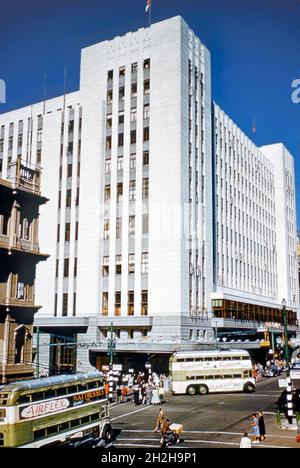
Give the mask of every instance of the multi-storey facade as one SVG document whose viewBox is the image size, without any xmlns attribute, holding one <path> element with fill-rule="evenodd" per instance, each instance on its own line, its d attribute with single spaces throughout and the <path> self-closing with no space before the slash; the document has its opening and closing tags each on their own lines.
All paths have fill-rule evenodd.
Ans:
<svg viewBox="0 0 300 468">
<path fill-rule="evenodd" d="M 39 262 L 47 259 L 47 255 L 41 254 L 39 248 L 38 229 L 39 207 L 47 201 L 40 193 L 40 186 L 41 170 L 27 161 L 23 162 L 20 157 L 16 160 L 7 161 L 6 171 L 6 180 L 0 179 L 0 318 L 0 384 L 20 378 L 28 378 L 33 376 L 34 370 L 32 362 L 33 323 L 35 314 L 40 308 L 35 302 L 35 276 L 36 266 Z M 22 146 L 21 138 L 18 138 L 18 149 Z M 13 134 L 10 126 L 9 135 Z M 8 146 L 8 155 L 10 151 Z"/>
<path fill-rule="evenodd" d="M 37 316 L 37 325 L 42 332 L 41 361 L 47 362 L 49 351 L 55 368 L 61 353 L 65 354 L 61 366 L 86 369 L 88 360 L 95 366 L 97 357 L 105 357 L 110 324 L 113 323 L 119 351 L 131 356 L 138 351 L 145 354 L 170 352 L 179 346 L 197 346 L 210 343 L 214 335 L 212 318 L 223 318 L 222 328 L 257 328 L 264 322 L 280 322 L 282 294 L 288 302 L 289 324 L 295 326 L 298 301 L 293 299 L 295 290 L 293 250 L 294 234 L 278 239 L 281 223 L 295 230 L 295 199 L 285 193 L 289 219 L 276 201 L 283 197 L 276 183 L 284 177 L 269 147 L 258 149 L 216 105 L 212 105 L 210 53 L 180 16 L 82 50 L 80 89 L 76 92 L 0 116 L 0 128 L 5 129 L 3 146 L 12 145 L 11 158 L 17 157 L 17 141 L 9 133 L 10 126 L 23 122 L 25 135 L 27 125 L 31 128 L 30 146 L 33 162 L 43 165 L 42 190 L 50 200 L 41 210 L 40 246 L 52 255 L 47 263 L 38 267 L 37 297 L 43 308 Z M 294 185 L 292 161 L 286 156 L 290 174 L 289 189 L 293 195 Z M 7 178 L 7 149 L 2 152 L 2 177 Z M 288 285 L 280 271 L 281 262 L 290 278 Z M 66 342 L 73 343 L 73 348 L 55 345 Z"/>
</svg>

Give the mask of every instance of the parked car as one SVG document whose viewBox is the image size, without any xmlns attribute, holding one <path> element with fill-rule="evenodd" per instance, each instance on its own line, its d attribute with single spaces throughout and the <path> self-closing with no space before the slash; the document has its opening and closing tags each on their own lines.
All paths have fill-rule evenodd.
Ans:
<svg viewBox="0 0 300 468">
<path fill-rule="evenodd" d="M 278 400 L 276 405 L 278 410 L 282 413 L 285 413 L 287 409 L 287 392 L 285 389 L 280 396 Z M 296 413 L 300 412 L 300 389 L 297 389 L 292 391 L 292 395 L 293 409 L 295 413 Z"/>
</svg>

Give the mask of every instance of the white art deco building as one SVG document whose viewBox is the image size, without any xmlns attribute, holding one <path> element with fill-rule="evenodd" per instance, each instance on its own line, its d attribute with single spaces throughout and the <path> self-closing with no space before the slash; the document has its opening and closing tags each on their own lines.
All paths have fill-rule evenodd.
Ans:
<svg viewBox="0 0 300 468">
<path fill-rule="evenodd" d="M 224 334 L 228 330 L 257 330 L 267 322 L 280 330 L 282 299 L 286 299 L 290 331 L 295 330 L 299 298 L 297 276 L 294 160 L 282 144 L 259 148 L 212 102 L 210 53 L 180 16 L 81 50 L 80 91 L 0 115 L 0 177 L 6 180 L 8 164 L 17 159 L 43 167 L 42 192 L 50 201 L 40 209 L 40 247 L 51 255 L 47 263 L 38 266 L 35 300 L 44 306 L 35 317 L 41 333 L 41 362 L 56 367 L 86 369 L 89 361 L 100 366 L 106 359 L 107 338 L 112 321 L 119 352 L 124 352 L 129 366 L 135 354 L 169 353 L 181 346 L 193 348 L 212 341 L 216 324 Z M 68 340 L 79 343 L 73 347 L 49 346 Z"/>
</svg>

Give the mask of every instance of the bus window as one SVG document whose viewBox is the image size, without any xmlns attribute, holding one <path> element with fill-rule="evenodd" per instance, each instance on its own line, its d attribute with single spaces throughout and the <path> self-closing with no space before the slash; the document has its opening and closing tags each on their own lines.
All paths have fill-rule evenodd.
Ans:
<svg viewBox="0 0 300 468">
<path fill-rule="evenodd" d="M 207 357 L 205 360 L 208 362 L 211 362 L 215 359 L 211 357 Z"/>
<path fill-rule="evenodd" d="M 34 440 L 36 440 L 42 438 L 46 436 L 46 429 L 42 429 L 34 431 Z"/>
<path fill-rule="evenodd" d="M 185 362 L 193 362 L 196 360 L 193 358 L 187 358 L 186 357 Z"/>
<path fill-rule="evenodd" d="M 0 406 L 4 406 L 7 405 L 8 395 L 9 394 L 0 394 Z"/>
<path fill-rule="evenodd" d="M 63 396 L 67 394 L 67 390 L 66 387 L 61 387 L 63 388 L 58 388 L 56 391 L 57 396 Z"/>
<path fill-rule="evenodd" d="M 76 385 L 68 387 L 68 392 L 69 394 L 78 393 L 78 387 Z"/>
<path fill-rule="evenodd" d="M 81 424 L 88 424 L 90 421 L 90 417 L 88 416 L 81 418 Z"/>
<path fill-rule="evenodd" d="M 96 414 L 92 414 L 91 417 L 91 421 L 94 421 L 99 419 L 99 413 L 94 413 Z"/>
<path fill-rule="evenodd" d="M 71 423 L 71 427 L 75 427 L 80 426 L 80 420 L 78 419 L 74 420 L 72 420 Z"/>
<path fill-rule="evenodd" d="M 0 433 L 0 446 L 4 446 L 4 434 L 2 433 Z"/>
<path fill-rule="evenodd" d="M 56 396 L 56 391 L 54 389 L 50 389 L 46 391 L 45 392 L 45 397 L 46 399 L 55 398 Z"/>
<path fill-rule="evenodd" d="M 29 395 L 22 395 L 19 397 L 18 404 L 23 404 L 30 403 L 31 401 L 31 395 L 27 394 Z"/>
<path fill-rule="evenodd" d="M 224 356 L 223 359 L 223 361 L 230 361 L 233 359 L 229 356 Z"/>
<path fill-rule="evenodd" d="M 56 425 L 54 426 L 48 427 L 47 430 L 47 435 L 49 436 L 54 434 L 58 432 L 58 426 Z"/>
<path fill-rule="evenodd" d="M 196 358 L 195 361 L 198 362 L 202 362 L 205 360 L 202 358 Z"/>
<path fill-rule="evenodd" d="M 179 358 L 178 357 L 177 362 L 185 362 L 185 359 L 183 358 Z"/>
<path fill-rule="evenodd" d="M 98 387 L 98 382 L 91 382 L 87 383 L 87 389 L 93 389 Z"/>
<path fill-rule="evenodd" d="M 42 401 L 44 398 L 44 393 L 42 392 L 36 392 L 38 393 L 34 393 L 30 396 L 32 396 L 32 401 L 34 402 L 38 401 Z"/>
<path fill-rule="evenodd" d="M 59 425 L 59 431 L 62 431 L 69 430 L 69 422 L 66 422 Z"/>
</svg>

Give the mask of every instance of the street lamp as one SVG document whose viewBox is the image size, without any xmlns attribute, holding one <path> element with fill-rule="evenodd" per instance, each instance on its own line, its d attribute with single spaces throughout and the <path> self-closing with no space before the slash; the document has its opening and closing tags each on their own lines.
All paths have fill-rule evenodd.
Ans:
<svg viewBox="0 0 300 468">
<path fill-rule="evenodd" d="M 284 329 L 284 333 L 285 349 L 285 358 L 287 366 L 288 368 L 290 363 L 289 350 L 288 339 L 287 320 L 287 316 L 286 309 L 287 303 L 285 299 L 283 299 L 282 302 L 282 313 Z"/>
<path fill-rule="evenodd" d="M 109 399 L 111 403 L 113 399 L 114 386 L 113 365 L 114 358 L 116 347 L 116 340 L 113 333 L 113 323 L 111 323 L 110 332 L 110 337 L 108 340 L 108 344 L 109 364 Z"/>
<path fill-rule="evenodd" d="M 289 424 L 291 425 L 293 421 L 294 412 L 293 411 L 293 404 L 292 387 L 292 383 L 290 373 L 290 362 L 289 349 L 288 340 L 287 321 L 287 317 L 286 310 L 287 302 L 284 298 L 282 301 L 283 322 L 284 328 L 285 354 L 285 358 L 287 367 L 287 395 L 286 393 L 287 399 L 287 419 Z"/>
</svg>

